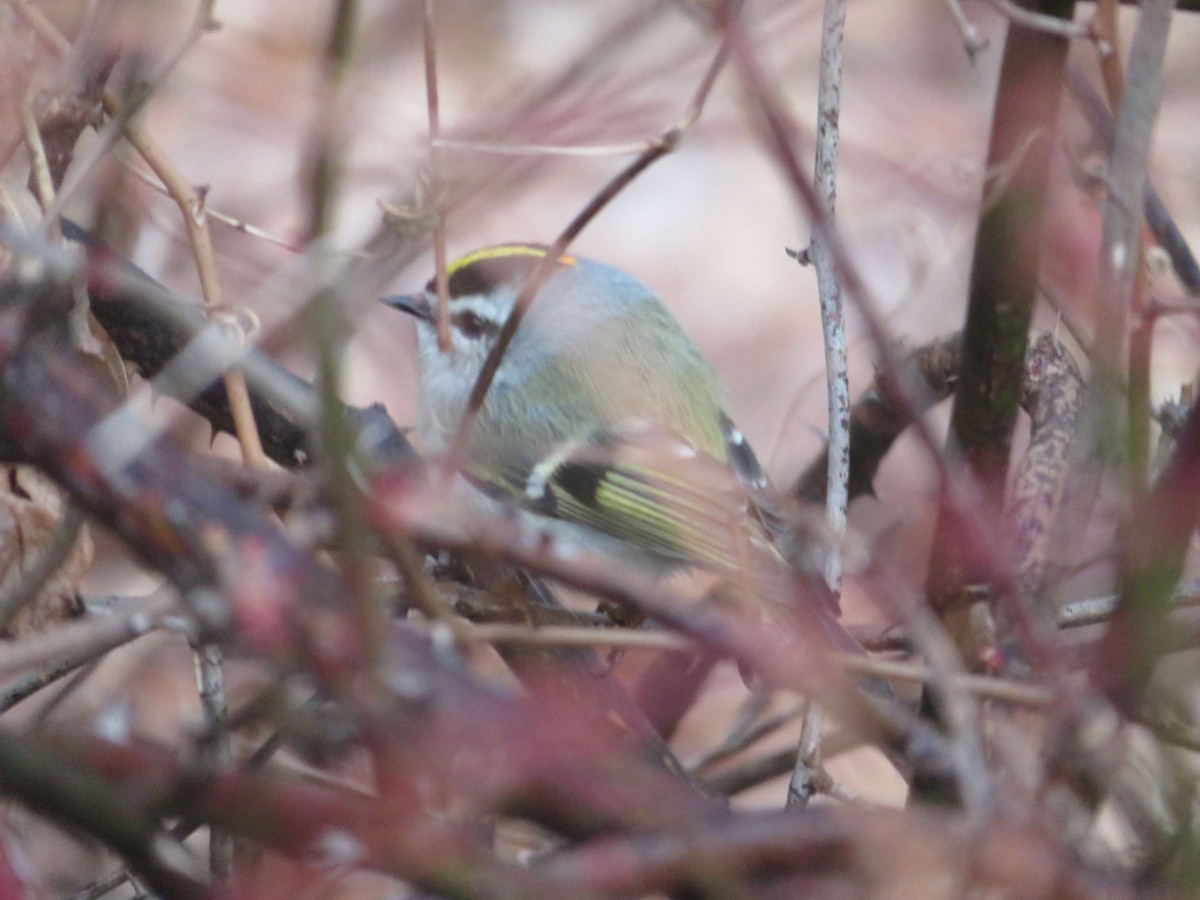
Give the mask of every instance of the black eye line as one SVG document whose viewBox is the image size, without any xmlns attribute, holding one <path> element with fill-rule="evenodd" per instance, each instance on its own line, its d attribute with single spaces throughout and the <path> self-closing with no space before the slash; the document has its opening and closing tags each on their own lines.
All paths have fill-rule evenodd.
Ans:
<svg viewBox="0 0 1200 900">
<path fill-rule="evenodd" d="M 488 334 L 495 334 L 498 330 L 498 326 L 490 320 L 471 310 L 464 310 L 454 313 L 451 317 L 453 324 L 466 338 L 476 338 Z"/>
</svg>

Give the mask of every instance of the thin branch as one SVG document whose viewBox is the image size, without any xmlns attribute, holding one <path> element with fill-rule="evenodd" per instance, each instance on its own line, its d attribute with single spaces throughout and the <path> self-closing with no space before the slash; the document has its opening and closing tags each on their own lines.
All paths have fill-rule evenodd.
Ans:
<svg viewBox="0 0 1200 900">
<path fill-rule="evenodd" d="M 672 632 L 660 631 L 549 626 L 533 629 L 520 625 L 497 623 L 484 625 L 458 625 L 452 627 L 459 640 L 476 643 L 605 647 L 627 649 L 653 649 L 677 651 L 698 648 L 696 640 Z M 964 674 L 947 676 L 957 686 L 980 697 L 1034 707 L 1046 706 L 1053 696 L 1044 688 L 1008 679 Z M 927 683 L 938 677 L 929 666 L 866 657 L 859 654 L 839 653 L 830 657 L 848 672 L 918 683 Z"/>
<path fill-rule="evenodd" d="M 653 142 L 644 140 L 629 143 L 580 146 L 540 144 L 533 143 L 505 144 L 440 137 L 430 142 L 433 147 L 451 151 L 512 156 L 555 156 L 592 158 L 596 157 L 633 155 L 642 153 L 649 149 Z"/>
<path fill-rule="evenodd" d="M 213 312 L 224 308 L 224 296 L 207 221 L 206 204 L 207 188 L 199 190 L 189 182 L 145 129 L 135 122 L 125 121 L 124 135 L 162 182 L 179 208 L 192 249 L 206 306 Z M 258 467 L 264 466 L 266 461 L 243 374 L 234 369 L 222 375 L 229 396 L 236 434 L 246 463 Z M 192 40 L 197 39 L 210 24 L 213 0 L 199 0 L 191 29 Z M 105 108 L 115 119 L 124 116 L 122 103 L 113 95 L 107 92 L 104 97 Z M 188 40 L 183 49 L 191 46 Z"/>
<path fill-rule="evenodd" d="M 69 828 L 82 830 L 114 849 L 163 896 L 200 899 L 210 896 L 209 886 L 195 868 L 193 858 L 180 844 L 170 839 L 146 810 L 130 800 L 129 794 L 98 774 L 72 766 L 51 750 L 27 738 L 19 738 L 6 731 L 0 731 L 0 779 L 7 795 L 14 797 L 44 816 Z"/>
<path fill-rule="evenodd" d="M 947 441 L 948 454 L 978 491 L 977 507 L 970 509 L 944 502 L 938 512 L 927 586 L 929 601 L 948 628 L 963 658 L 974 669 L 1000 659 L 995 621 L 1001 606 L 1014 606 L 1021 595 L 995 583 L 1004 578 L 1004 564 L 996 566 L 995 549 L 963 535 L 964 519 L 1001 520 L 1031 321 L 1036 302 L 1041 243 L 1034 238 L 1042 226 L 1068 44 L 1052 34 L 1017 28 L 1007 33 L 987 153 L 987 169 L 998 173 L 999 187 L 985 183 L 981 214 L 973 251 L 961 357 Z M 1074 7 L 1074 0 L 1041 0 L 1035 8 L 1068 23 Z M 1021 633 L 1023 647 L 1035 645 L 1032 634 Z M 992 586 L 990 592 L 975 589 L 980 584 Z M 1024 618 L 1009 615 L 1019 626 Z"/>
<path fill-rule="evenodd" d="M 1051 539 L 1068 477 L 1073 442 L 1084 393 L 1084 381 L 1072 356 L 1061 343 L 1048 333 L 1035 334 L 1029 343 L 1021 380 L 1020 404 L 1031 419 L 1029 445 L 1017 464 L 1005 509 L 1009 538 L 1024 596 L 1035 601 L 1047 601 L 1049 593 L 1043 589 L 1046 570 L 1055 554 Z"/>
<path fill-rule="evenodd" d="M 223 653 L 219 645 L 209 643 L 193 645 L 196 662 L 196 674 L 198 691 L 204 722 L 198 762 L 206 771 L 215 772 L 226 766 L 232 757 L 225 692 Z M 227 884 L 233 875 L 234 847 L 232 835 L 213 826 L 209 833 L 209 873 L 218 884 Z"/>
<path fill-rule="evenodd" d="M 20 676 L 0 693 L 0 713 L 4 712 L 46 687 L 106 654 L 114 649 L 162 627 L 171 627 L 170 612 L 176 601 L 173 592 L 165 591 L 160 595 L 121 602 L 117 607 L 93 613 L 94 620 L 65 626 L 43 635 L 45 642 L 41 642 L 31 651 L 39 657 L 33 662 L 26 655 L 24 668 L 36 668 L 33 672 Z M 108 622 L 97 627 L 96 622 Z M 19 646 L 25 648 L 24 640 Z"/>
<path fill-rule="evenodd" d="M 145 129 L 128 118 L 130 112 L 112 92 L 104 91 L 103 104 L 108 114 L 122 126 L 124 135 L 156 174 L 180 209 L 193 252 L 204 298 L 209 309 L 217 310 L 223 307 L 223 295 L 205 212 L 206 189 L 198 190 L 187 181 Z M 237 436 L 247 463 L 257 467 L 265 466 L 266 461 L 243 374 L 230 369 L 223 376 Z M 157 75 L 156 81 L 161 82 L 205 31 L 211 27 L 214 0 L 197 0 L 197 5 L 186 36 Z M 34 16 L 27 19 L 59 53 L 65 53 L 69 46 L 56 31 L 44 17 Z M 18 12 L 28 8 L 25 3 L 18 3 Z M 65 185 L 61 196 L 69 195 L 69 191 Z"/>
<path fill-rule="evenodd" d="M 30 98 L 26 96 L 19 101 L 20 121 L 24 139 L 31 158 L 31 179 L 38 202 L 44 211 L 49 210 L 54 205 L 55 191 L 49 164 L 34 115 Z M 53 229 L 54 221 L 48 221 L 47 225 Z"/>
<path fill-rule="evenodd" d="M 746 727 L 734 730 L 719 744 L 709 748 L 689 762 L 689 770 L 700 773 L 739 754 L 765 738 L 777 733 L 780 729 L 796 721 L 804 712 L 804 704 L 793 702 L 791 706 L 775 714 L 761 718 Z"/>
<path fill-rule="evenodd" d="M 1193 296 L 1200 296 L 1200 267 L 1183 233 L 1148 177 L 1144 205 L 1145 220 L 1158 243 L 1170 258 L 1176 275 Z M 1113 119 L 1104 101 L 1092 87 L 1087 77 L 1077 65 L 1068 66 L 1068 87 L 1077 107 L 1087 120 L 1099 140 L 1111 151 L 1114 127 Z"/>
<path fill-rule="evenodd" d="M 71 895 L 67 900 L 100 900 L 108 895 L 117 888 L 131 880 L 130 872 L 123 866 L 101 878 L 79 891 Z"/>
<path fill-rule="evenodd" d="M 226 392 L 212 384 L 228 366 L 237 365 L 246 375 L 253 392 L 251 401 L 270 456 L 279 465 L 292 469 L 311 463 L 317 453 L 309 436 L 317 424 L 321 404 L 312 385 L 296 377 L 255 348 L 231 342 L 217 323 L 208 322 L 199 309 L 181 302 L 158 283 L 70 221 L 63 220 L 65 237 L 88 250 L 84 261 L 0 221 L 0 242 L 41 259 L 57 277 L 67 280 L 86 273 L 92 311 L 114 341 L 123 359 L 132 363 L 145 378 L 155 378 L 184 352 L 190 354 L 183 377 L 155 381 L 156 388 L 190 406 L 218 429 L 232 433 L 234 429 Z M 416 453 L 381 405 L 364 408 L 344 407 L 344 414 L 357 424 L 361 448 L 377 458 L 395 461 L 415 458 Z M 157 440 L 160 432 L 147 430 L 146 442 Z"/>
<path fill-rule="evenodd" d="M 961 0 L 942 0 L 959 30 L 963 41 L 963 46 L 969 60 L 973 63 L 980 53 L 990 45 L 988 39 L 981 36 L 977 27 L 968 19 L 963 10 Z"/>
<path fill-rule="evenodd" d="M 1100 46 L 1108 50 L 1099 54 L 1099 64 L 1110 109 L 1120 109 L 1122 102 L 1124 75 L 1120 54 L 1117 50 L 1120 45 L 1118 14 L 1119 3 L 1115 0 L 1098 0 L 1092 24 Z"/>
<path fill-rule="evenodd" d="M 436 56 L 436 33 L 434 19 L 435 0 L 423 0 L 422 15 L 425 79 L 430 147 L 430 176 L 435 196 L 442 195 L 443 178 L 439 143 L 441 135 Z M 453 352 L 450 329 L 446 245 L 446 214 L 443 204 L 436 201 L 433 213 L 433 239 L 437 304 L 437 337 L 439 350 L 443 353 Z"/>
<path fill-rule="evenodd" d="M 406 597 L 414 608 L 420 611 L 429 621 L 446 623 L 455 622 L 450 606 L 439 597 L 423 567 L 423 556 L 413 547 L 411 542 L 406 536 L 389 533 L 382 536 L 387 545 L 387 549 L 404 581 L 407 590 Z"/>
<path fill-rule="evenodd" d="M 1070 39 L 1079 39 L 1096 40 L 1096 34 L 1089 23 L 1078 23 L 1060 16 L 1041 13 L 1021 6 L 1011 0 L 984 0 L 1015 25 L 1041 32 L 1045 34 Z"/>
<path fill-rule="evenodd" d="M 817 276 L 825 354 L 829 435 L 826 451 L 828 463 L 826 501 L 826 516 L 836 541 L 825 561 L 825 579 L 836 596 L 840 591 L 842 568 L 842 549 L 849 498 L 850 464 L 850 392 L 845 320 L 841 293 L 833 258 L 819 230 L 812 239 L 809 251 Z M 842 46 L 846 13 L 846 0 L 825 0 L 823 17 L 818 86 L 817 132 L 814 171 L 815 192 L 824 210 L 829 228 L 835 223 L 836 183 L 841 105 Z"/>
<path fill-rule="evenodd" d="M 293 238 L 284 237 L 267 231 L 255 225 L 214 208 L 206 203 L 205 211 L 208 218 L 233 230 L 261 240 L 293 253 L 298 253 L 302 250 Z M 119 163 L 140 182 L 157 193 L 169 197 L 170 193 L 163 184 L 122 153 L 113 154 Z"/>
<path fill-rule="evenodd" d="M 765 873 L 783 868 L 805 873 L 804 881 L 790 883 L 786 895 L 846 896 L 863 895 L 867 885 L 901 885 L 898 896 L 918 895 L 932 884 L 945 885 L 950 895 L 976 890 L 1015 896 L 1056 896 L 1073 900 L 1101 896 L 1113 899 L 1137 897 L 1136 887 L 1080 865 L 1075 853 L 1042 827 L 996 822 L 977 825 L 961 817 L 936 813 L 845 807 L 804 812 L 777 811 L 700 824 L 677 833 L 620 836 L 557 853 L 540 868 L 547 875 L 571 879 L 580 892 L 591 890 L 606 896 L 680 895 L 693 892 L 698 884 L 711 888 L 714 873 Z M 873 880 L 866 882 L 861 861 L 866 861 Z M 747 897 L 761 893 L 750 888 Z"/>
<path fill-rule="evenodd" d="M 1140 234 L 1147 179 L 1146 172 L 1162 88 L 1162 66 L 1174 3 L 1167 0 L 1144 3 L 1131 51 L 1127 82 L 1138 87 L 1128 92 L 1117 118 L 1108 173 L 1109 191 L 1105 200 L 1096 299 L 1098 325 L 1094 349 L 1097 372 L 1086 410 L 1084 427 L 1089 455 L 1111 456 L 1116 447 L 1126 446 L 1120 416 L 1114 414 L 1120 407 L 1120 385 L 1127 357 L 1127 327 L 1139 257 Z"/>
<path fill-rule="evenodd" d="M 908 422 L 937 470 L 946 506 L 959 514 L 961 541 L 978 550 L 981 560 L 989 565 L 991 579 L 1003 588 L 1014 585 L 1011 573 L 995 532 L 995 521 L 982 515 L 983 506 L 977 486 L 950 469 L 932 429 L 919 418 L 920 400 L 903 378 L 897 353 L 889 338 L 888 326 L 860 270 L 835 228 L 829 226 L 815 192 L 805 176 L 794 145 L 796 130 L 793 118 L 767 78 L 759 58 L 740 29 L 731 24 L 732 45 L 738 68 L 761 121 L 763 141 L 783 171 L 802 209 L 810 218 L 828 244 L 846 295 L 852 298 L 878 355 L 879 367 L 895 387 L 895 405 Z"/>
<path fill-rule="evenodd" d="M 785 807 L 789 809 L 806 809 L 814 794 L 821 790 L 822 783 L 828 779 L 821 762 L 821 741 L 824 718 L 820 705 L 809 702 L 804 713 L 801 733 L 796 754 L 796 762 L 788 786 Z"/>
<path fill-rule="evenodd" d="M 850 439 L 852 448 L 849 493 L 851 499 L 871 493 L 875 476 L 884 458 L 900 435 L 914 423 L 914 419 L 951 395 L 960 367 L 961 333 L 955 332 L 898 355 L 893 367 L 889 372 L 880 367 L 871 383 L 851 408 Z M 825 495 L 828 465 L 824 453 L 808 466 L 791 488 L 790 495 L 807 502 L 822 502 Z"/>
<path fill-rule="evenodd" d="M 7 627 L 24 606 L 34 598 L 67 559 L 82 531 L 84 524 L 84 517 L 81 511 L 74 503 L 67 501 L 65 511 L 49 540 L 42 546 L 29 567 L 14 581 L 0 591 L 0 631 Z"/>
<path fill-rule="evenodd" d="M 173 591 L 163 590 L 143 599 L 124 604 L 113 613 L 68 623 L 45 633 L 24 638 L 19 641 L 4 642 L 4 651 L 0 656 L 0 675 L 19 673 L 31 668 L 51 668 L 67 661 L 79 660 L 81 664 L 160 626 L 164 618 L 176 608 L 177 600 Z"/>
<path fill-rule="evenodd" d="M 512 309 L 483 364 L 470 393 L 464 412 L 451 443 L 450 461 L 455 466 L 465 447 L 470 431 L 517 329 L 541 286 L 551 273 L 568 246 L 602 210 L 646 169 L 658 160 L 672 152 L 700 117 L 712 87 L 728 56 L 728 32 L 678 123 L 667 129 L 595 195 L 558 236 L 545 255 L 538 262 L 518 293 Z"/>
<path fill-rule="evenodd" d="M 1131 47 L 1124 101 L 1117 117 L 1109 175 L 1109 193 L 1105 201 L 1096 302 L 1099 319 L 1096 342 L 1097 368 L 1086 412 L 1084 440 L 1090 452 L 1105 461 L 1127 436 L 1113 410 L 1119 409 L 1122 368 L 1127 355 L 1127 325 L 1140 258 L 1142 218 L 1150 150 L 1162 92 L 1163 65 L 1174 7 L 1174 0 L 1144 0 Z M 1156 625 L 1166 613 L 1168 593 L 1182 569 L 1183 555 L 1196 521 L 1193 512 L 1180 510 L 1178 496 L 1164 497 L 1163 491 L 1188 491 L 1198 463 L 1200 426 L 1194 409 L 1172 460 L 1155 487 L 1136 508 L 1130 523 L 1130 541 L 1122 560 L 1123 603 L 1105 638 L 1110 652 L 1114 642 L 1121 642 L 1124 664 L 1095 673 L 1110 695 L 1126 703 L 1135 702 L 1145 688 L 1156 647 L 1162 639 Z"/>
</svg>

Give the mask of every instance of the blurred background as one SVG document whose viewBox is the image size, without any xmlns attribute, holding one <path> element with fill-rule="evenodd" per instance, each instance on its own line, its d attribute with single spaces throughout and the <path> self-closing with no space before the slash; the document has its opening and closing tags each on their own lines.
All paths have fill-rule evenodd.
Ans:
<svg viewBox="0 0 1200 900">
<path fill-rule="evenodd" d="M 449 258 L 499 240 L 549 241 L 633 155 L 611 151 L 650 140 L 680 119 L 718 44 L 692 3 L 601 0 L 436 0 L 436 49 L 443 144 L 436 149 L 442 182 L 432 178 L 420 2 L 363 1 L 350 69 L 333 116 L 323 93 L 326 48 L 332 3 L 227 0 L 214 5 L 216 25 L 185 52 L 148 101 L 140 119 L 190 181 L 207 187 L 208 207 L 274 235 L 273 242 L 212 222 L 227 302 L 262 318 L 264 346 L 301 375 L 312 374 L 311 344 L 294 318 L 306 301 L 303 264 L 294 249 L 307 230 L 315 139 L 330 128 L 345 165 L 333 220 L 346 322 L 347 401 L 360 405 L 382 401 L 400 424 L 415 421 L 412 324 L 376 303 L 377 296 L 422 286 L 433 272 L 429 210 L 445 200 Z M 623 268 L 658 291 L 724 378 L 731 412 L 778 483 L 787 486 L 820 451 L 825 427 L 824 367 L 815 277 L 785 253 L 810 241 L 809 219 L 759 141 L 734 70 L 726 69 L 700 119 L 676 151 L 650 168 L 586 229 L 571 251 Z M 850 0 L 846 28 L 837 219 L 875 304 L 897 339 L 913 346 L 960 327 L 1005 22 L 984 2 L 967 2 L 963 11 L 990 45 L 972 60 L 944 0 Z M 134 262 L 183 297 L 200 302 L 194 263 L 177 207 L 132 174 L 147 170 L 128 147 L 120 146 L 77 190 L 67 212 L 85 225 L 102 219 Z M 920 453 L 904 441 L 885 463 L 876 494 L 852 507 L 853 541 L 900 596 L 921 589 L 932 514 L 932 476 Z M 1152 167 L 1154 182 L 1193 247 L 1200 242 L 1200 16 L 1176 15 Z M 747 2 L 744 19 L 760 58 L 798 123 L 798 154 L 811 167 L 822 4 L 813 0 Z M 194 6 L 165 0 L 111 4 L 57 1 L 36 4 L 70 37 L 99 8 L 130 76 L 160 70 L 182 46 Z M 196 715 L 187 648 L 164 637 L 144 642 L 93 678 L 72 702 L 97 709 L 146 671 L 167 672 L 138 706 L 140 727 L 166 735 Z M 1096 201 L 1074 185 L 1066 155 L 1060 154 L 1044 268 L 1074 316 L 1087 327 L 1100 218 Z M 29 36 L 7 5 L 0 8 L 5 31 L 4 94 L 9 99 L 55 73 L 56 60 Z M 1174 317 L 1161 325 L 1154 395 L 1165 398 L 1196 375 L 1195 323 Z M 871 757 L 831 770 L 874 800 L 897 802 L 899 784 L 882 761 Z M 742 689 L 735 674 L 680 736 L 684 754 L 709 729 L 726 725 Z M 90 589 L 130 591 L 131 569 L 101 539 Z M 870 383 L 874 355 L 848 297 L 853 396 Z M 203 443 L 208 428 L 163 401 L 155 410 Z M 845 605 L 851 621 L 877 615 L 851 577 Z M 1083 132 L 1066 102 L 1063 129 L 1072 140 Z M 1090 75 L 1095 50 L 1081 43 L 1073 54 Z M 569 155 L 529 151 L 532 144 L 590 150 Z M 777 783 L 745 801 L 780 802 Z M 1178 287 L 1166 278 L 1155 286 L 1165 300 L 1178 296 Z M 1059 327 L 1049 308 L 1038 313 L 1041 328 Z M 217 438 L 219 451 L 237 452 L 231 438 Z M 1126 41 L 1134 22 L 1121 19 Z"/>
</svg>

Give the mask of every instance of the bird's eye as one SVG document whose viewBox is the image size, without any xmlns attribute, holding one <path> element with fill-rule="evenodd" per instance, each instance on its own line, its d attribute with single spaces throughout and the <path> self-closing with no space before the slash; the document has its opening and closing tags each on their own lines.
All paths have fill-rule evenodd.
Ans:
<svg viewBox="0 0 1200 900">
<path fill-rule="evenodd" d="M 489 330 L 489 322 L 482 317 L 468 310 L 454 315 L 454 324 L 463 336 L 469 339 L 475 339 L 480 337 Z"/>
</svg>

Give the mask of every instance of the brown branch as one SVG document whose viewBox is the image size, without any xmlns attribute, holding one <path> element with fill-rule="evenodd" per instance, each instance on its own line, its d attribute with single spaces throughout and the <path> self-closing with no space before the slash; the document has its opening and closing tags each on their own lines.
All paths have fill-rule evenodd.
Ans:
<svg viewBox="0 0 1200 900">
<path fill-rule="evenodd" d="M 242 639 L 269 655 L 294 652 L 296 635 L 289 632 L 289 622 L 298 615 L 297 598 L 306 595 L 317 607 L 338 605 L 328 578 L 286 542 L 272 524 L 246 511 L 233 490 L 213 483 L 205 473 L 189 466 L 187 454 L 163 441 L 151 442 L 130 414 L 111 416 L 122 408 L 67 346 L 64 335 L 46 321 L 54 322 L 70 302 L 66 292 L 44 284 L 23 286 L 10 282 L 0 286 L 0 357 L 6 374 L 0 399 L 0 431 L 10 452 L 33 461 L 75 496 L 81 506 L 124 538 L 143 560 L 166 574 L 195 607 L 204 626 L 220 633 L 236 623 Z M 262 578 L 283 577 L 269 592 Z M 130 447 L 143 449 L 131 456 Z"/>
<path fill-rule="evenodd" d="M 1071 355 L 1061 343 L 1048 333 L 1041 333 L 1030 343 L 1021 380 L 1020 404 L 1031 418 L 1029 446 L 1017 465 L 1005 511 L 1013 556 L 1025 597 L 1044 601 L 1043 578 L 1052 555 L 1050 543 L 1055 517 L 1060 507 L 1071 460 L 1071 449 L 1084 389 L 1082 377 Z"/>
<path fill-rule="evenodd" d="M 914 414 L 921 414 L 950 395 L 959 370 L 961 350 L 961 335 L 954 333 L 907 352 L 897 362 L 898 378 L 892 378 L 882 370 L 877 370 L 875 379 L 851 409 L 851 470 L 848 493 L 851 499 L 872 492 L 874 478 L 883 459 L 894 443 L 912 423 Z M 824 502 L 827 469 L 826 454 L 824 453 L 808 466 L 792 487 L 791 494 L 804 501 L 817 503 Z M 910 403 L 899 399 L 902 393 L 913 399 Z"/>
<path fill-rule="evenodd" d="M 88 253 L 88 287 L 93 314 L 109 334 L 122 357 L 147 378 L 154 378 L 203 332 L 207 324 L 202 312 L 173 298 L 165 289 L 75 224 L 64 220 L 64 236 L 85 247 Z M 230 359 L 242 353 L 241 365 L 250 381 L 252 406 L 267 455 L 280 465 L 290 469 L 310 463 L 316 456 L 310 436 L 318 402 L 313 388 L 258 351 L 227 346 Z M 233 434 L 236 428 L 225 390 L 219 385 L 220 365 L 213 364 L 208 371 L 191 371 L 188 380 L 172 379 L 159 384 L 161 388 L 187 404 L 219 430 Z M 368 449 L 380 458 L 396 460 L 415 457 L 415 452 L 381 405 L 364 408 L 346 407 L 347 415 L 355 422 Z"/>
</svg>

